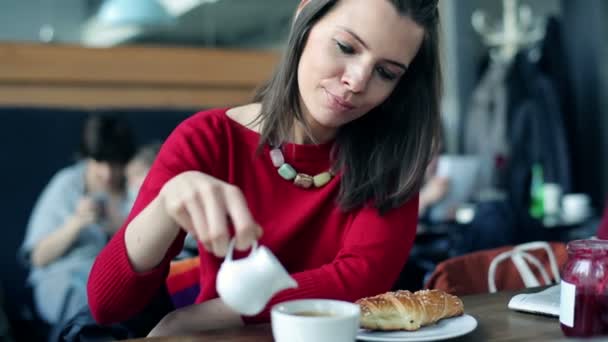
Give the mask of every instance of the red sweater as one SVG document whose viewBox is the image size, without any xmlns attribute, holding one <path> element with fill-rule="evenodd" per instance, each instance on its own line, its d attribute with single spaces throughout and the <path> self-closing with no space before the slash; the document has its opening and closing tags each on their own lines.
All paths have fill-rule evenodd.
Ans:
<svg viewBox="0 0 608 342">
<path fill-rule="evenodd" d="M 168 273 L 170 260 L 179 253 L 183 245 L 184 233 L 180 234 L 158 267 L 146 273 L 135 273 L 128 259 L 124 239 L 126 225 L 157 196 L 162 186 L 171 178 L 187 170 L 198 170 L 237 186 L 242 190 L 254 218 L 265 230 L 259 244 L 267 246 L 278 258 L 298 283 L 298 288 L 282 291 L 274 297 L 263 312 L 257 316 L 244 318 L 247 323 L 269 321 L 269 307 L 281 301 L 308 298 L 327 298 L 351 301 L 389 290 L 398 276 L 409 254 L 416 232 L 418 200 L 414 198 L 402 206 L 381 216 L 371 206 L 345 213 L 336 204 L 340 179 L 338 175 L 320 189 L 302 189 L 280 177 L 271 162 L 268 147 L 261 155 L 254 152 L 261 136 L 227 117 L 225 108 L 198 113 L 178 126 L 164 144 L 141 189 L 135 204 L 126 222 L 96 259 L 88 281 L 88 300 L 94 319 L 103 324 L 124 321 L 141 311 L 163 283 Z M 331 143 L 321 145 L 284 144 L 284 157 L 295 169 L 308 174 L 315 174 L 329 170 Z M 200 276 L 201 290 L 197 298 L 197 304 L 217 297 L 215 282 L 218 269 L 222 260 L 209 253 L 199 244 L 201 263 Z M 237 258 L 244 254 L 236 253 Z"/>
</svg>

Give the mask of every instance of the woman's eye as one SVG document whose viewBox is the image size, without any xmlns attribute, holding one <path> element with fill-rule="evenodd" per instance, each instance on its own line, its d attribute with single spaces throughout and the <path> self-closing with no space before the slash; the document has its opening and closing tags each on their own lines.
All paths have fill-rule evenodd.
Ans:
<svg viewBox="0 0 608 342">
<path fill-rule="evenodd" d="M 377 67 L 376 70 L 381 77 L 387 80 L 391 81 L 396 79 L 397 77 L 397 75 L 387 70 L 386 68 L 382 67 Z"/>
<path fill-rule="evenodd" d="M 349 45 L 336 41 L 336 43 L 338 47 L 343 53 L 348 54 L 354 54 L 355 51 L 353 47 Z"/>
</svg>

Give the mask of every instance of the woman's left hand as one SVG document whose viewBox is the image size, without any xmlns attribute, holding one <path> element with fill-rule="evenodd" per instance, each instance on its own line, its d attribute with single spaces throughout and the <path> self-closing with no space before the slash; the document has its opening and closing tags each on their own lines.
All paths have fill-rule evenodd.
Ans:
<svg viewBox="0 0 608 342">
<path fill-rule="evenodd" d="M 218 298 L 200 304 L 196 304 L 176 310 L 166 315 L 152 330 L 147 337 L 169 336 L 193 334 L 198 332 L 207 330 L 231 328 L 243 326 L 244 324 L 239 314 L 229 308 Z"/>
</svg>

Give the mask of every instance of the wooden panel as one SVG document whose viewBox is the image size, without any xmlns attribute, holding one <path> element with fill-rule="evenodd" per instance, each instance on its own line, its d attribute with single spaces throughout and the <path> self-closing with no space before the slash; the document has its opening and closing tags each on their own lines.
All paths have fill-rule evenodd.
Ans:
<svg viewBox="0 0 608 342">
<path fill-rule="evenodd" d="M 268 79 L 278 60 L 278 53 L 272 52 L 166 47 L 131 47 L 91 48 L 75 46 L 10 43 L 0 43 L 0 104 L 6 105 L 67 106 L 176 107 L 205 107 L 234 105 L 248 101 L 255 88 Z"/>
<path fill-rule="evenodd" d="M 0 44 L 0 79 L 7 81 L 31 81 L 95 83 L 100 82 L 109 82 L 181 84 L 199 85 L 204 84 L 219 84 L 248 86 L 255 85 L 268 77 L 277 60 L 277 55 L 273 53 L 246 51 L 182 48 L 127 47 L 107 48 L 89 48 L 74 46 L 40 45 L 31 44 Z"/>
<path fill-rule="evenodd" d="M 139 88 L 126 90 L 119 88 L 73 87 L 61 87 L 29 86 L 25 87 L 0 85 L 0 105 L 25 105 L 39 107 L 75 107 L 96 108 L 100 107 L 145 108 L 157 108 L 161 107 L 172 108 L 191 108 L 198 109 L 227 106 L 247 103 L 251 98 L 253 90 L 200 88 L 187 89 Z"/>
</svg>

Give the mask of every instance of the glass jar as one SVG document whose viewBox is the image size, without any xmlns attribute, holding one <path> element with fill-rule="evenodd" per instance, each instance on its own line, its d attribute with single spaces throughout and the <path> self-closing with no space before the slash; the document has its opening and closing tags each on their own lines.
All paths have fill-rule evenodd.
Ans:
<svg viewBox="0 0 608 342">
<path fill-rule="evenodd" d="M 562 272 L 560 307 L 560 323 L 564 335 L 574 337 L 586 337 L 608 335 L 608 241 L 600 240 L 578 240 L 568 243 L 567 249 L 569 258 Z"/>
</svg>

